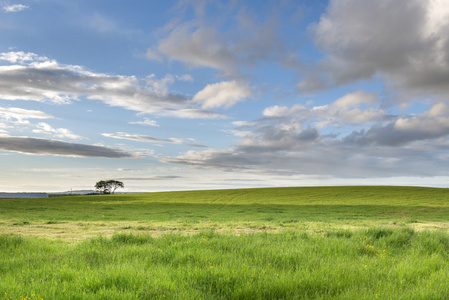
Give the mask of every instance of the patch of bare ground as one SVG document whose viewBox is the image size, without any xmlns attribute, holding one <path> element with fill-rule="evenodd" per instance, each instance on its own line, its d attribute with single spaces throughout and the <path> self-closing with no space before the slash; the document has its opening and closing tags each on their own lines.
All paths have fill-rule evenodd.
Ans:
<svg viewBox="0 0 449 300">
<path fill-rule="evenodd" d="M 401 227 L 405 226 L 410 227 L 418 231 L 428 230 L 432 231 L 436 230 L 440 231 L 449 232 L 449 222 L 420 222 L 412 220 L 408 222 L 395 223 L 374 221 L 358 222 L 298 222 L 290 224 L 287 227 L 283 225 L 275 224 L 228 223 L 220 224 L 215 223 L 193 224 L 162 222 L 155 223 L 138 221 L 134 222 L 127 221 L 99 222 L 25 222 L 21 223 L 13 222 L 0 222 L 0 234 L 26 236 L 32 236 L 42 238 L 57 240 L 70 243 L 76 243 L 87 239 L 94 238 L 99 236 L 108 237 L 118 233 L 148 234 L 154 237 L 172 233 L 185 235 L 195 234 L 206 230 L 210 230 L 226 234 L 252 234 L 265 232 L 270 233 L 278 233 L 292 231 L 301 231 L 313 234 L 342 230 L 363 230 L 372 227 Z"/>
<path fill-rule="evenodd" d="M 431 230 L 437 230 L 447 232 L 449 232 L 449 222 L 411 222 L 406 225 L 418 231 Z"/>
</svg>

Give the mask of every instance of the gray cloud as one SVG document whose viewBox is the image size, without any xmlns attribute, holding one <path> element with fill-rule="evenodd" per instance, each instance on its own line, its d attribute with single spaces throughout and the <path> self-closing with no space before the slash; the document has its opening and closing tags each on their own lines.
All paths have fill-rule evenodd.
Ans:
<svg viewBox="0 0 449 300">
<path fill-rule="evenodd" d="M 434 104 L 428 111 L 415 115 L 387 116 L 382 110 L 376 111 L 369 107 L 357 112 L 361 119 L 355 118 L 356 114 L 348 116 L 347 112 L 351 112 L 364 98 L 350 97 L 343 97 L 325 107 L 309 109 L 303 106 L 283 107 L 269 107 L 264 112 L 264 118 L 250 122 L 234 122 L 239 127 L 234 131 L 228 131 L 242 138 L 239 144 L 228 150 L 209 149 L 204 151 L 189 151 L 182 156 L 162 158 L 163 162 L 186 165 L 197 168 L 256 173 L 267 173 L 289 175 L 306 175 L 348 177 L 380 177 L 416 175 L 425 176 L 448 175 L 446 166 L 449 161 L 447 153 L 449 149 L 449 106 L 443 103 Z M 344 125 L 352 123 L 356 120 L 363 129 L 349 133 Z M 322 135 L 315 125 L 327 124 L 322 130 L 327 133 Z M 339 113 L 334 113 L 337 106 Z M 364 114 L 365 110 L 371 114 Z"/>
<path fill-rule="evenodd" d="M 143 142 L 150 142 L 165 143 L 169 143 L 180 144 L 186 142 L 194 142 L 197 140 L 190 138 L 187 139 L 183 138 L 175 138 L 161 139 L 143 135 L 128 134 L 128 133 L 119 132 L 117 133 L 103 133 L 102 135 L 107 137 L 119 139 L 124 139 Z"/>
<path fill-rule="evenodd" d="M 312 71 L 298 86 L 305 90 L 336 86 L 370 78 L 379 75 L 392 87 L 397 88 L 409 94 L 446 95 L 449 90 L 449 37 L 447 33 L 449 29 L 449 10 L 446 1 L 396 0 L 384 0 L 367 2 L 355 0 L 343 1 L 331 0 L 325 14 L 321 16 L 320 22 L 312 28 L 318 46 L 326 54 L 326 59 L 316 69 L 320 72 Z"/>
<path fill-rule="evenodd" d="M 232 14 L 234 23 L 231 29 L 217 30 L 220 26 L 212 22 L 203 14 L 197 12 L 195 19 L 182 22 L 177 22 L 176 26 L 167 26 L 166 35 L 155 45 L 148 49 L 147 55 L 148 59 L 161 60 L 164 56 L 170 60 L 177 60 L 194 67 L 205 67 L 217 69 L 227 76 L 237 77 L 242 75 L 242 68 L 255 66 L 261 61 L 272 61 L 283 62 L 287 56 L 284 43 L 278 36 L 279 23 L 276 19 L 275 10 L 267 10 L 271 13 L 263 21 L 256 20 L 241 6 L 225 5 L 212 2 L 208 5 L 218 5 L 223 13 Z M 190 3 L 195 6 L 194 2 Z M 280 8 L 276 6 L 276 10 Z"/>
<path fill-rule="evenodd" d="M 447 154 L 449 146 L 445 143 L 431 145 L 427 144 L 420 147 L 389 148 L 380 146 L 362 147 L 358 148 L 348 145 L 337 140 L 329 141 L 324 141 L 299 150 L 295 149 L 285 149 L 281 151 L 265 152 L 255 152 L 248 148 L 236 148 L 228 150 L 218 150 L 212 149 L 204 151 L 190 151 L 182 156 L 162 158 L 162 162 L 186 165 L 192 167 L 202 169 L 211 169 L 232 172 L 245 172 L 257 174 L 306 175 L 325 176 L 347 178 L 406 176 L 412 175 L 417 176 L 427 176 L 448 175 L 446 166 L 449 161 Z"/>
<path fill-rule="evenodd" d="M 28 154 L 43 155 L 69 156 L 82 157 L 120 158 L 133 158 L 132 154 L 123 151 L 119 149 L 108 147 L 64 142 L 60 141 L 34 138 L 24 137 L 20 137 L 0 136 L 0 150 L 16 152 Z"/>
<path fill-rule="evenodd" d="M 140 181 L 146 181 L 163 180 L 169 180 L 182 178 L 184 177 L 172 175 L 156 175 L 158 176 L 142 177 L 130 177 L 118 178 L 118 180 Z"/>
<path fill-rule="evenodd" d="M 288 129 L 284 129 L 273 126 L 265 126 L 261 128 L 258 128 L 255 132 L 248 136 L 242 142 L 236 149 L 246 152 L 269 152 L 278 151 L 286 149 L 300 149 L 309 146 L 319 139 L 320 135 L 319 131 L 315 128 L 309 127 L 304 130 L 298 130 L 294 128 Z"/>
<path fill-rule="evenodd" d="M 374 144 L 388 146 L 399 146 L 408 144 L 417 141 L 430 140 L 445 137 L 449 135 L 449 106 L 440 103 L 435 105 L 428 111 L 417 115 L 401 117 L 396 120 L 385 125 L 377 124 L 367 130 L 355 131 L 344 139 L 344 142 L 351 144 L 352 143 L 365 146 Z"/>
</svg>

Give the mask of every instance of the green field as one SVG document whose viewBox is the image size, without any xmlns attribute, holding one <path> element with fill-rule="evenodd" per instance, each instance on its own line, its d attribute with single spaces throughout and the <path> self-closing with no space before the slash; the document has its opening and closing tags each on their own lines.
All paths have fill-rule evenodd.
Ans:
<svg viewBox="0 0 449 300">
<path fill-rule="evenodd" d="M 406 187 L 305 187 L 152 193 L 94 196 L 80 196 L 37 199 L 0 199 L 0 299 L 449 299 L 449 189 Z"/>
</svg>

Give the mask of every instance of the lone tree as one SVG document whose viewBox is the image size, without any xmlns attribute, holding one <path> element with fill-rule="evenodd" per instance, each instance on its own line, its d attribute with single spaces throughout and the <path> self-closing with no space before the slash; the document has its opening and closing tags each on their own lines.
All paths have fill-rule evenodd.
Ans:
<svg viewBox="0 0 449 300">
<path fill-rule="evenodd" d="M 123 182 L 115 180 L 101 180 L 103 181 L 98 181 L 95 186 L 95 189 L 103 194 L 114 194 L 115 190 L 118 188 L 124 188 L 124 186 Z"/>
</svg>

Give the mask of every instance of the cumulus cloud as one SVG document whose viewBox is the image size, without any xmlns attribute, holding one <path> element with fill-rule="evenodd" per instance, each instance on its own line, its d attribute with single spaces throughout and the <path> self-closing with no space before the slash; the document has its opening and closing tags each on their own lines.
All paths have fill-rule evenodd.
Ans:
<svg viewBox="0 0 449 300">
<path fill-rule="evenodd" d="M 363 91 L 359 91 L 349 93 L 329 104 L 324 106 L 307 107 L 300 104 L 296 104 L 290 107 L 277 105 L 266 108 L 263 112 L 263 118 L 255 121 L 234 122 L 237 128 L 228 132 L 242 138 L 241 143 L 235 148 L 239 150 L 257 152 L 264 152 L 290 150 L 300 150 L 320 142 L 322 138 L 321 130 L 338 132 L 342 128 L 349 126 L 358 126 L 363 128 L 373 124 L 382 124 L 391 118 L 384 110 L 379 108 L 379 102 L 376 94 Z M 327 133 L 324 138 L 328 137 Z"/>
<path fill-rule="evenodd" d="M 445 95 L 449 90 L 449 37 L 447 33 L 449 29 L 449 10 L 446 0 L 430 0 L 426 1 L 416 0 L 385 0 L 365 2 L 355 0 L 341 1 L 331 0 L 326 12 L 312 29 L 317 44 L 327 57 L 319 66 L 321 72 L 311 72 L 298 86 L 303 89 L 310 90 L 325 87 L 331 87 L 380 76 L 392 87 L 408 93 L 420 93 L 428 95 Z"/>
<path fill-rule="evenodd" d="M 355 131 L 343 140 L 348 143 L 353 143 L 361 145 L 370 145 L 374 144 L 388 146 L 396 146 L 405 145 L 416 141 L 431 140 L 449 136 L 449 106 L 443 103 L 437 103 L 429 110 L 420 114 L 410 116 L 400 117 L 384 126 L 379 124 L 372 127 L 367 130 Z"/>
<path fill-rule="evenodd" d="M 91 72 L 82 67 L 74 65 L 62 65 L 55 61 L 32 53 L 16 52 L 0 53 L 0 60 L 7 61 L 11 65 L 0 65 L 0 99 L 13 100 L 47 101 L 57 103 L 68 103 L 83 96 L 91 100 L 100 100 L 111 106 L 115 106 L 144 113 L 154 113 L 171 116 L 193 118 L 209 118 L 224 117 L 218 113 L 198 109 L 188 96 L 169 92 L 168 87 L 176 79 L 170 75 L 158 80 L 154 75 L 146 78 L 138 78 L 130 76 L 111 75 Z"/>
<path fill-rule="evenodd" d="M 296 104 L 291 107 L 275 105 L 267 108 L 263 111 L 263 115 L 268 118 L 275 119 L 282 119 L 282 124 L 291 127 L 300 128 L 302 123 L 312 124 L 319 128 L 324 128 L 330 126 L 341 126 L 367 124 L 381 122 L 390 117 L 385 110 L 379 108 L 379 103 L 377 94 L 360 90 L 349 93 L 331 103 L 326 105 L 309 108 L 300 104 Z"/>
<path fill-rule="evenodd" d="M 238 102 L 246 98 L 252 97 L 252 93 L 248 85 L 239 83 L 235 81 L 226 81 L 207 85 L 204 89 L 200 91 L 193 97 L 193 101 L 201 104 L 203 108 L 208 109 L 212 108 L 223 107 L 228 108 L 234 105 Z"/>
<path fill-rule="evenodd" d="M 24 137 L 20 137 L 0 136 L 0 150 L 9 151 L 27 154 L 42 155 L 70 156 L 75 157 L 87 157 L 110 158 L 133 158 L 133 155 L 119 149 L 103 146 L 70 143 L 61 141 Z"/>
</svg>

